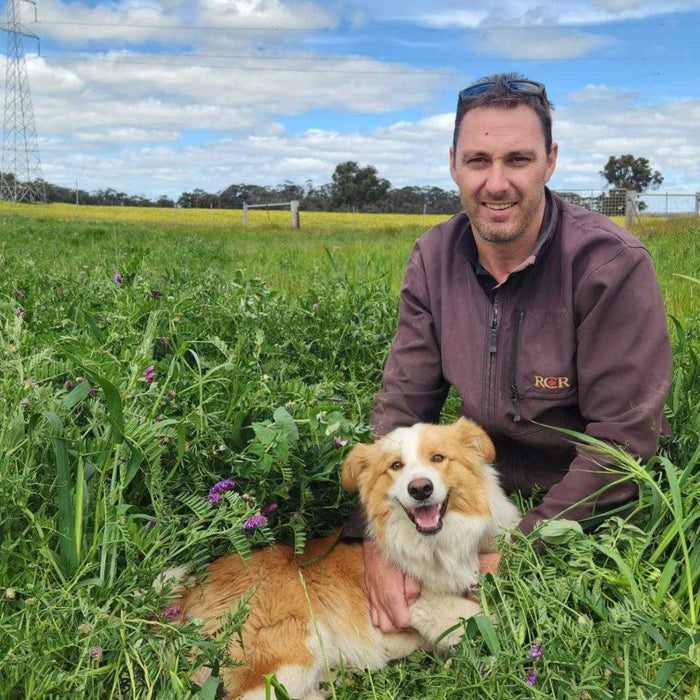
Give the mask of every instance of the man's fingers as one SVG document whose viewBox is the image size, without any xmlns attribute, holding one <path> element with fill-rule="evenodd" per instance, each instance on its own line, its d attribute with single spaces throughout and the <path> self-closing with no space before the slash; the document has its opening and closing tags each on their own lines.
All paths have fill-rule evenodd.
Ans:
<svg viewBox="0 0 700 700">
<path fill-rule="evenodd" d="M 404 593 L 406 602 L 408 606 L 412 605 L 419 597 L 421 592 L 421 586 L 419 580 L 407 575 L 404 581 Z"/>
<path fill-rule="evenodd" d="M 378 626 L 381 631 L 385 633 L 394 633 L 400 630 L 397 628 L 389 617 L 381 612 L 379 612 L 378 617 Z"/>
<path fill-rule="evenodd" d="M 479 554 L 480 573 L 484 574 L 489 573 L 497 576 L 501 557 L 500 552 L 491 552 Z"/>
</svg>

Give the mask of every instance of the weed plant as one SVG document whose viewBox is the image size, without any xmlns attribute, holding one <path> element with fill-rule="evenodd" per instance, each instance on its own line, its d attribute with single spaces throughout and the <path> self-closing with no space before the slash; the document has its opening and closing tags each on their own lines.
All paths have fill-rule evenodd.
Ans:
<svg viewBox="0 0 700 700">
<path fill-rule="evenodd" d="M 0 698 L 216 698 L 224 694 L 215 670 L 227 662 L 226 645 L 245 619 L 245 605 L 233 610 L 217 639 L 204 638 L 196 621 L 174 627 L 168 585 L 159 591 L 151 584 L 167 567 L 188 562 L 199 571 L 213 558 L 234 549 L 244 556 L 255 546 L 275 540 L 291 544 L 302 554 L 306 538 L 327 533 L 342 524 L 353 506 L 336 476 L 343 455 L 355 441 L 368 439 L 367 419 L 395 325 L 398 283 L 418 228 L 361 227 L 294 234 L 273 229 L 220 231 L 118 221 L 80 222 L 11 214 L 0 221 Z M 484 578 L 479 593 L 485 610 L 500 620 L 495 627 L 487 615 L 470 621 L 456 656 L 445 661 L 420 652 L 380 673 L 346 673 L 330 691 L 335 698 L 663 698 L 700 699 L 697 683 L 700 673 L 700 524 L 700 316 L 697 309 L 698 222 L 678 220 L 641 233 L 653 256 L 668 306 L 676 369 L 666 411 L 674 431 L 648 465 L 615 451 L 620 477 L 637 482 L 640 495 L 632 513 L 612 518 L 585 535 L 577 526 L 553 522 L 541 535 L 550 545 L 540 550 L 524 537 L 506 551 L 500 576 Z M 190 671 L 204 663 L 214 666 L 214 677 L 201 689 L 189 682 Z"/>
</svg>

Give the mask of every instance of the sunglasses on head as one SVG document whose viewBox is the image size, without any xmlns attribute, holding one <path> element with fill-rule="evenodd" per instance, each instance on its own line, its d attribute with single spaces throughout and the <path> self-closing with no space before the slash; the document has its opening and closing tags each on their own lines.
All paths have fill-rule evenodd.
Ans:
<svg viewBox="0 0 700 700">
<path fill-rule="evenodd" d="M 516 80 L 510 80 L 498 83 L 492 82 L 479 83 L 468 87 L 459 92 L 459 101 L 479 95 L 488 91 L 497 85 L 503 85 L 512 92 L 543 96 L 545 93 L 545 86 L 538 82 L 527 80 L 518 79 Z"/>
</svg>

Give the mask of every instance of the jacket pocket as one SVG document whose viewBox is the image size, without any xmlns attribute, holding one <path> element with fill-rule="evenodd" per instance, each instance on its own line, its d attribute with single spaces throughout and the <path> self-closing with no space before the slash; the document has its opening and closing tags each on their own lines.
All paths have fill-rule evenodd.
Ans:
<svg viewBox="0 0 700 700">
<path fill-rule="evenodd" d="M 508 390 L 513 412 L 513 421 L 536 420 L 538 415 L 551 407 L 553 401 L 568 405 L 577 402 L 576 348 L 575 330 L 565 311 L 548 312 L 544 309 L 515 309 L 512 319 L 512 343 L 508 376 Z"/>
</svg>

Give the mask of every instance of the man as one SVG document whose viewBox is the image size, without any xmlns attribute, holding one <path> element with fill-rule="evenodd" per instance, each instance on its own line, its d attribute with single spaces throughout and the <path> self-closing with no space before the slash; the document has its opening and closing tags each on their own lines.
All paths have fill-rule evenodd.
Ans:
<svg viewBox="0 0 700 700">
<path fill-rule="evenodd" d="M 410 257 L 402 287 L 398 324 L 370 422 L 376 436 L 415 422 L 437 422 L 450 385 L 454 386 L 462 400 L 461 412 L 484 427 L 496 446 L 498 468 L 504 488 L 529 494 L 536 486 L 546 491 L 543 501 L 525 514 L 518 527 L 528 534 L 539 520 L 559 516 L 581 520 L 622 505 L 636 493 L 633 483 L 604 488 L 617 478 L 601 468 L 563 434 L 544 426 L 566 427 L 617 444 L 646 459 L 655 452 L 663 419 L 663 406 L 670 382 L 671 353 L 663 304 L 648 253 L 636 238 L 603 216 L 565 202 L 545 188 L 556 166 L 558 145 L 552 141 L 551 105 L 543 85 L 514 74 L 485 77 L 459 94 L 449 172 L 459 189 L 464 212 L 430 230 L 417 242 Z M 418 584 L 385 564 L 370 541 L 364 540 L 367 580 L 374 624 L 386 632 L 408 627 L 408 606 L 419 594 Z M 362 536 L 361 518 L 354 516 L 346 528 L 345 537 Z M 499 554 L 485 556 L 481 568 L 496 571 Z"/>
</svg>

